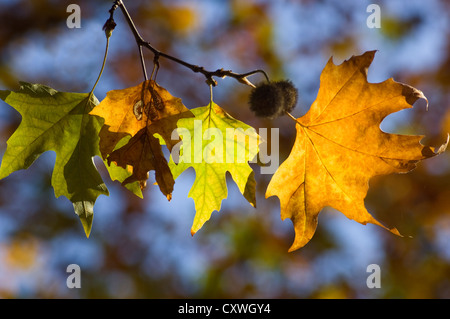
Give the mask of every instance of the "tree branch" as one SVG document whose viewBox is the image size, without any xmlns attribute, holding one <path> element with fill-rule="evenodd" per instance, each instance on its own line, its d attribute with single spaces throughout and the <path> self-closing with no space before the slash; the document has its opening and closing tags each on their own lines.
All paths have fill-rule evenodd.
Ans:
<svg viewBox="0 0 450 319">
<path fill-rule="evenodd" d="M 259 73 L 263 74 L 268 82 L 270 81 L 268 76 L 265 71 L 260 69 L 241 74 L 233 72 L 230 70 L 218 69 L 214 71 L 207 71 L 204 67 L 192 64 L 163 52 L 160 51 L 155 48 L 148 42 L 144 40 L 138 31 L 122 0 L 116 0 L 110 11 L 110 17 L 108 21 L 113 21 L 113 13 L 119 6 L 135 38 L 135 40 L 138 46 L 145 79 L 147 80 L 147 73 L 145 68 L 144 59 L 142 51 L 142 47 L 144 47 L 151 51 L 154 55 L 154 62 L 157 63 L 158 59 L 162 57 L 182 65 L 196 73 L 200 73 L 204 75 L 206 79 L 206 83 L 209 85 L 216 86 L 217 82 L 214 77 L 226 78 L 227 76 L 235 79 L 241 83 L 254 87 L 256 87 L 246 77 Z"/>
</svg>

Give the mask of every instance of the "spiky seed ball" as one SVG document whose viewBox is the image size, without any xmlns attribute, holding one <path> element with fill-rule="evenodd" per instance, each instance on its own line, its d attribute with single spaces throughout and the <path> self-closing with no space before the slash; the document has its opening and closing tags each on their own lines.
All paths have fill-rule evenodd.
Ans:
<svg viewBox="0 0 450 319">
<path fill-rule="evenodd" d="M 296 106 L 298 98 L 298 92 L 290 80 L 284 80 L 280 81 L 259 84 L 258 86 L 251 91 L 249 99 L 250 109 L 259 117 L 263 117 L 273 119 L 283 115 L 285 111 L 290 112 Z"/>
<path fill-rule="evenodd" d="M 251 91 L 249 99 L 250 109 L 256 116 L 261 117 L 270 118 L 277 117 L 279 110 L 283 108 L 284 101 L 284 97 L 281 89 L 273 82 L 259 84 L 259 85 Z"/>
<path fill-rule="evenodd" d="M 284 110 L 282 111 L 290 112 L 295 108 L 298 100 L 298 92 L 297 88 L 295 88 L 292 82 L 288 80 L 285 80 L 277 82 L 277 86 L 282 90 L 284 98 Z"/>
</svg>

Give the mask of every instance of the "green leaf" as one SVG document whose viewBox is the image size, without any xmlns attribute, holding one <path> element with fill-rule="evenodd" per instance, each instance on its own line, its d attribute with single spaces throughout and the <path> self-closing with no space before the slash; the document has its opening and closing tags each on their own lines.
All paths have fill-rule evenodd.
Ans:
<svg viewBox="0 0 450 319">
<path fill-rule="evenodd" d="M 175 179 L 188 168 L 193 167 L 196 173 L 196 177 L 188 196 L 195 201 L 196 214 L 191 230 L 192 235 L 196 233 L 211 216 L 214 210 L 220 211 L 221 203 L 227 196 L 226 173 L 229 172 L 243 195 L 252 205 L 256 207 L 255 194 L 255 184 L 254 173 L 248 162 L 253 160 L 258 153 L 260 140 L 254 128 L 233 118 L 215 103 L 211 102 L 208 106 L 196 108 L 191 110 L 195 117 L 180 119 L 177 123 L 177 131 L 182 139 L 179 159 L 175 159 L 171 156 L 169 166 Z"/>
<path fill-rule="evenodd" d="M 108 163 L 108 159 L 104 159 L 103 161 L 106 167 L 112 181 L 118 180 L 121 183 L 132 175 L 133 171 L 131 166 L 127 166 L 127 169 L 117 165 L 113 162 Z M 138 197 L 143 198 L 142 190 L 138 181 L 122 185 Z M 131 138 L 130 134 L 122 137 L 111 152 L 120 148 L 128 143 Z M 104 126 L 100 133 L 100 137 L 104 131 L 108 129 Z M 118 133 L 113 133 L 107 132 L 110 134 L 120 134 Z"/>
<path fill-rule="evenodd" d="M 2 160 L 0 171 L 0 179 L 4 178 L 17 170 L 26 169 L 44 152 L 53 150 L 56 154 L 56 159 L 52 176 L 52 184 L 56 197 L 65 196 L 73 203 L 74 209 L 81 221 L 87 237 L 89 236 L 92 225 L 93 207 L 97 197 L 102 194 L 109 195 L 108 191 L 93 162 L 93 156 L 100 156 L 99 145 L 99 132 L 103 124 L 103 120 L 94 116 L 88 115 L 89 111 L 99 103 L 96 97 L 92 94 L 59 92 L 45 85 L 20 82 L 21 86 L 19 92 L 0 91 L 0 98 L 17 110 L 22 115 L 22 122 L 7 142 L 7 148 Z"/>
</svg>

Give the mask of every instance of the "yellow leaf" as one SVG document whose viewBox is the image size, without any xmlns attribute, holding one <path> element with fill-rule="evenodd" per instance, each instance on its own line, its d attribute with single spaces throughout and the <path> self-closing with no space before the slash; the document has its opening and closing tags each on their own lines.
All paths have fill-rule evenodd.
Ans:
<svg viewBox="0 0 450 319">
<path fill-rule="evenodd" d="M 407 172 L 413 169 L 419 161 L 436 155 L 444 151 L 448 142 L 437 150 L 419 143 L 423 136 L 416 136 L 389 134 L 380 130 L 379 126 L 386 115 L 411 107 L 418 98 L 426 99 L 422 92 L 410 86 L 389 79 L 381 83 L 368 83 L 367 78 L 367 71 L 374 57 L 375 51 L 371 51 L 350 59 L 337 66 L 330 60 L 323 70 L 318 95 L 307 114 L 297 120 L 296 128 L 297 134 L 294 146 L 288 158 L 279 168 L 270 181 L 265 198 L 276 195 L 280 200 L 282 219 L 289 218 L 293 221 L 295 232 L 295 240 L 289 251 L 297 250 L 307 244 L 314 234 L 321 209 L 330 206 L 342 212 L 349 218 L 362 224 L 371 223 L 389 229 L 380 223 L 366 210 L 364 202 L 369 186 L 368 182 L 371 177 L 378 175 Z M 396 228 L 391 228 L 390 232 L 400 235 Z"/>
<path fill-rule="evenodd" d="M 228 171 L 244 197 L 252 206 L 256 207 L 256 184 L 253 171 L 248 162 L 252 161 L 259 151 L 260 138 L 255 129 L 248 125 L 235 119 L 215 103 L 211 101 L 209 105 L 192 109 L 195 118 L 180 119 L 177 124 L 183 137 L 182 154 L 176 164 L 172 157 L 169 163 L 173 176 L 176 178 L 188 168 L 193 167 L 197 175 L 188 196 L 194 200 L 196 212 L 190 234 L 194 235 L 210 218 L 213 211 L 220 211 L 222 200 L 228 196 L 226 177 Z"/>
</svg>

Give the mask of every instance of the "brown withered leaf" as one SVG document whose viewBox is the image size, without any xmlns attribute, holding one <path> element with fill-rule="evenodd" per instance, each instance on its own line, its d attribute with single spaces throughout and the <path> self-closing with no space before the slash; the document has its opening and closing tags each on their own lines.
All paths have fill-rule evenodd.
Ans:
<svg viewBox="0 0 450 319">
<path fill-rule="evenodd" d="M 148 80 L 136 86 L 120 90 L 108 91 L 105 99 L 90 112 L 91 115 L 96 115 L 104 118 L 105 122 L 100 134 L 100 150 L 103 158 L 107 159 L 108 163 L 114 162 L 125 169 L 132 167 L 132 174 L 121 183 L 125 185 L 139 180 L 142 190 L 146 185 L 150 170 L 155 170 L 156 181 L 164 195 L 170 200 L 174 181 L 161 147 L 160 143 L 154 134 L 159 134 L 164 140 L 169 150 L 179 141 L 171 139 L 172 131 L 177 128 L 176 123 L 181 118 L 194 116 L 182 103 L 180 98 L 174 97 L 165 89 L 152 80 Z M 131 135 L 132 137 L 127 144 L 118 149 L 114 150 L 118 142 L 126 135 Z"/>
<path fill-rule="evenodd" d="M 112 153 L 119 141 L 126 136 L 130 135 L 126 133 L 116 132 L 111 132 L 108 125 L 103 125 L 99 133 L 100 140 L 99 147 L 101 155 L 104 160 L 108 157 L 108 155 Z"/>
<path fill-rule="evenodd" d="M 366 210 L 364 202 L 369 186 L 368 181 L 372 176 L 395 173 L 404 173 L 413 169 L 420 160 L 432 157 L 444 151 L 449 140 L 438 149 L 420 144 L 422 136 L 399 135 L 384 133 L 379 127 L 383 119 L 390 114 L 412 106 L 418 98 L 426 99 L 422 92 L 410 86 L 389 79 L 381 83 L 368 83 L 367 72 L 376 51 L 369 51 L 360 56 L 355 56 L 339 65 L 335 65 L 330 58 L 321 75 L 318 95 L 307 114 L 297 120 L 296 128 L 297 134 L 292 151 L 273 176 L 266 191 L 266 197 L 277 195 L 280 201 L 282 219 L 289 218 L 294 222 L 295 238 L 290 251 L 301 248 L 311 240 L 317 226 L 318 215 L 323 207 L 330 206 L 340 211 L 348 217 L 362 224 L 371 223 L 388 229 L 379 222 Z M 400 235 L 396 228 L 391 228 L 390 232 Z"/>
<path fill-rule="evenodd" d="M 122 183 L 123 185 L 139 181 L 142 189 L 146 187 L 146 182 L 149 176 L 148 171 L 155 170 L 155 178 L 162 193 L 170 200 L 174 184 L 174 180 L 166 159 L 162 151 L 159 139 L 155 137 L 149 132 L 148 128 L 142 128 L 137 134 L 133 136 L 127 144 L 117 150 L 113 151 L 107 158 L 109 164 L 114 161 L 118 166 L 125 168 L 129 165 L 133 167 L 133 171 L 132 175 L 125 179 Z"/>
</svg>

